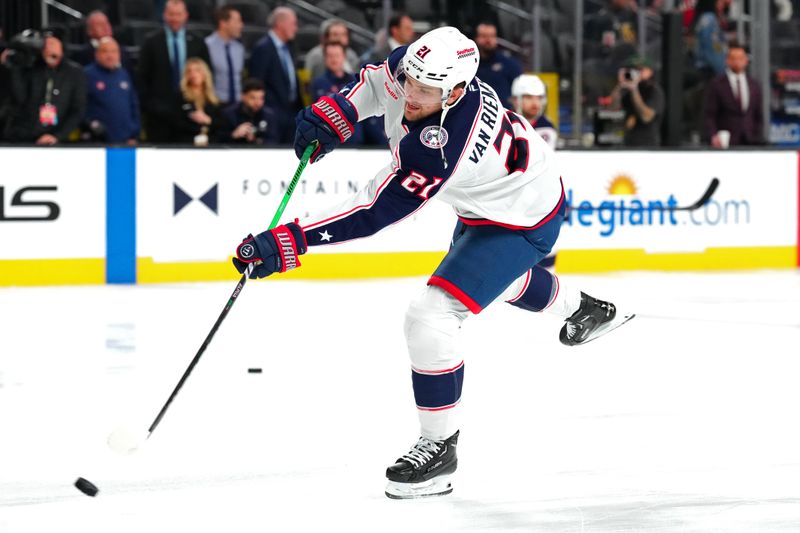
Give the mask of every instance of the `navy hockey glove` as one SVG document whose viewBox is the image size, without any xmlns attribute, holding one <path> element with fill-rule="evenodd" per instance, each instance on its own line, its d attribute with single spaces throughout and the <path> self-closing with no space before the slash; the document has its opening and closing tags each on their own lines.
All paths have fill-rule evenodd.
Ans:
<svg viewBox="0 0 800 533">
<path fill-rule="evenodd" d="M 354 125 L 357 121 L 357 113 L 354 107 L 341 94 L 335 94 L 331 96 L 323 96 L 314 104 L 301 110 L 296 117 L 296 123 L 297 127 L 294 146 L 297 157 L 301 158 L 307 146 L 316 139 L 320 144 L 309 160 L 312 164 L 323 157 L 354 134 Z"/>
<path fill-rule="evenodd" d="M 289 223 L 261 233 L 255 236 L 251 234 L 237 247 L 236 256 L 233 260 L 233 264 L 240 273 L 244 273 L 249 263 L 257 263 L 249 279 L 266 277 L 276 272 L 283 272 L 299 267 L 300 263 L 298 257 L 307 251 L 307 244 L 304 233 L 297 223 Z"/>
</svg>

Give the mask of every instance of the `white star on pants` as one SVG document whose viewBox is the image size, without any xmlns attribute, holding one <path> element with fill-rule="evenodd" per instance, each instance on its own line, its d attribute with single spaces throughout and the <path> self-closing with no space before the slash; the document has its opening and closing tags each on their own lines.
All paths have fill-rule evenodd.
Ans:
<svg viewBox="0 0 800 533">
<path fill-rule="evenodd" d="M 331 235 L 325 230 L 324 232 L 320 232 L 320 236 L 322 241 L 331 241 L 332 235 Z"/>
</svg>

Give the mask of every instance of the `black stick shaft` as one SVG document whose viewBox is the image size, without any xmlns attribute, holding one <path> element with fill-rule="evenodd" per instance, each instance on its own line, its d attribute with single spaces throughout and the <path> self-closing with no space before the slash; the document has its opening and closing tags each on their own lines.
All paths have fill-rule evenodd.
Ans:
<svg viewBox="0 0 800 533">
<path fill-rule="evenodd" d="M 710 182 L 706 190 L 700 198 L 692 204 L 687 206 L 673 207 L 648 207 L 648 209 L 657 209 L 663 211 L 692 211 L 703 207 L 711 198 L 716 191 L 719 185 L 719 179 L 715 177 Z M 582 207 L 569 206 L 568 209 L 574 211 L 599 211 L 602 209 L 606 209 L 598 206 Z M 609 209 L 616 211 L 634 210 L 634 208 L 622 206 L 624 207 L 611 206 Z"/>
<path fill-rule="evenodd" d="M 205 351 L 218 329 L 242 291 L 246 282 L 253 270 L 255 265 L 250 263 L 238 283 L 230 298 L 193 359 L 187 368 L 166 402 L 148 429 L 148 438 L 156 428 L 187 379 Z M 270 230 L 274 227 L 283 213 L 304 169 L 317 145 L 316 140 L 308 145 L 295 172 L 292 180 L 276 212 L 270 225 Z"/>
<path fill-rule="evenodd" d="M 164 405 L 148 429 L 148 438 L 158 425 L 174 399 L 186 381 L 208 346 L 223 321 L 229 312 L 244 287 L 248 277 L 249 272 L 245 272 L 240 279 L 229 300 L 194 357 Z"/>
</svg>

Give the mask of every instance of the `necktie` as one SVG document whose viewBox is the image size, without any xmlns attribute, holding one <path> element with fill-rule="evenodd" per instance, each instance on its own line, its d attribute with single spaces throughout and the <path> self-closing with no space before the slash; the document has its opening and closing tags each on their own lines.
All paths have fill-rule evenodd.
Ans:
<svg viewBox="0 0 800 533">
<path fill-rule="evenodd" d="M 296 101 L 296 89 L 295 85 L 296 81 L 295 79 L 291 56 L 287 45 L 283 44 L 281 48 L 284 67 L 286 73 L 289 80 L 289 97 L 291 102 Z"/>
<path fill-rule="evenodd" d="M 233 64 L 232 57 L 230 51 L 230 43 L 225 43 L 225 51 L 227 64 L 228 74 L 228 95 L 227 102 L 230 103 L 236 102 L 238 100 L 236 92 L 235 80 Z"/>
<path fill-rule="evenodd" d="M 737 102 L 741 111 L 743 112 L 745 111 L 743 95 L 742 88 L 743 90 L 742 84 L 741 75 L 736 74 L 737 86 Z"/>
<path fill-rule="evenodd" d="M 173 86 L 176 91 L 179 90 L 181 77 L 180 60 L 179 50 L 178 45 L 178 34 L 174 32 L 172 33 L 173 37 L 173 59 L 172 68 L 173 82 Z"/>
</svg>

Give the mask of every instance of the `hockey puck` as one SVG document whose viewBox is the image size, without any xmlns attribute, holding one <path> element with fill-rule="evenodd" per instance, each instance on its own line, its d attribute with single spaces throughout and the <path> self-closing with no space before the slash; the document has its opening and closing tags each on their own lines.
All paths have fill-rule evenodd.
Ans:
<svg viewBox="0 0 800 533">
<path fill-rule="evenodd" d="M 86 495 L 91 497 L 95 497 L 100 490 L 94 484 L 82 477 L 79 477 L 74 484 L 76 488 Z"/>
<path fill-rule="evenodd" d="M 262 369 L 260 368 L 248 368 L 248 373 L 254 374 L 258 374 L 262 373 Z"/>
</svg>

